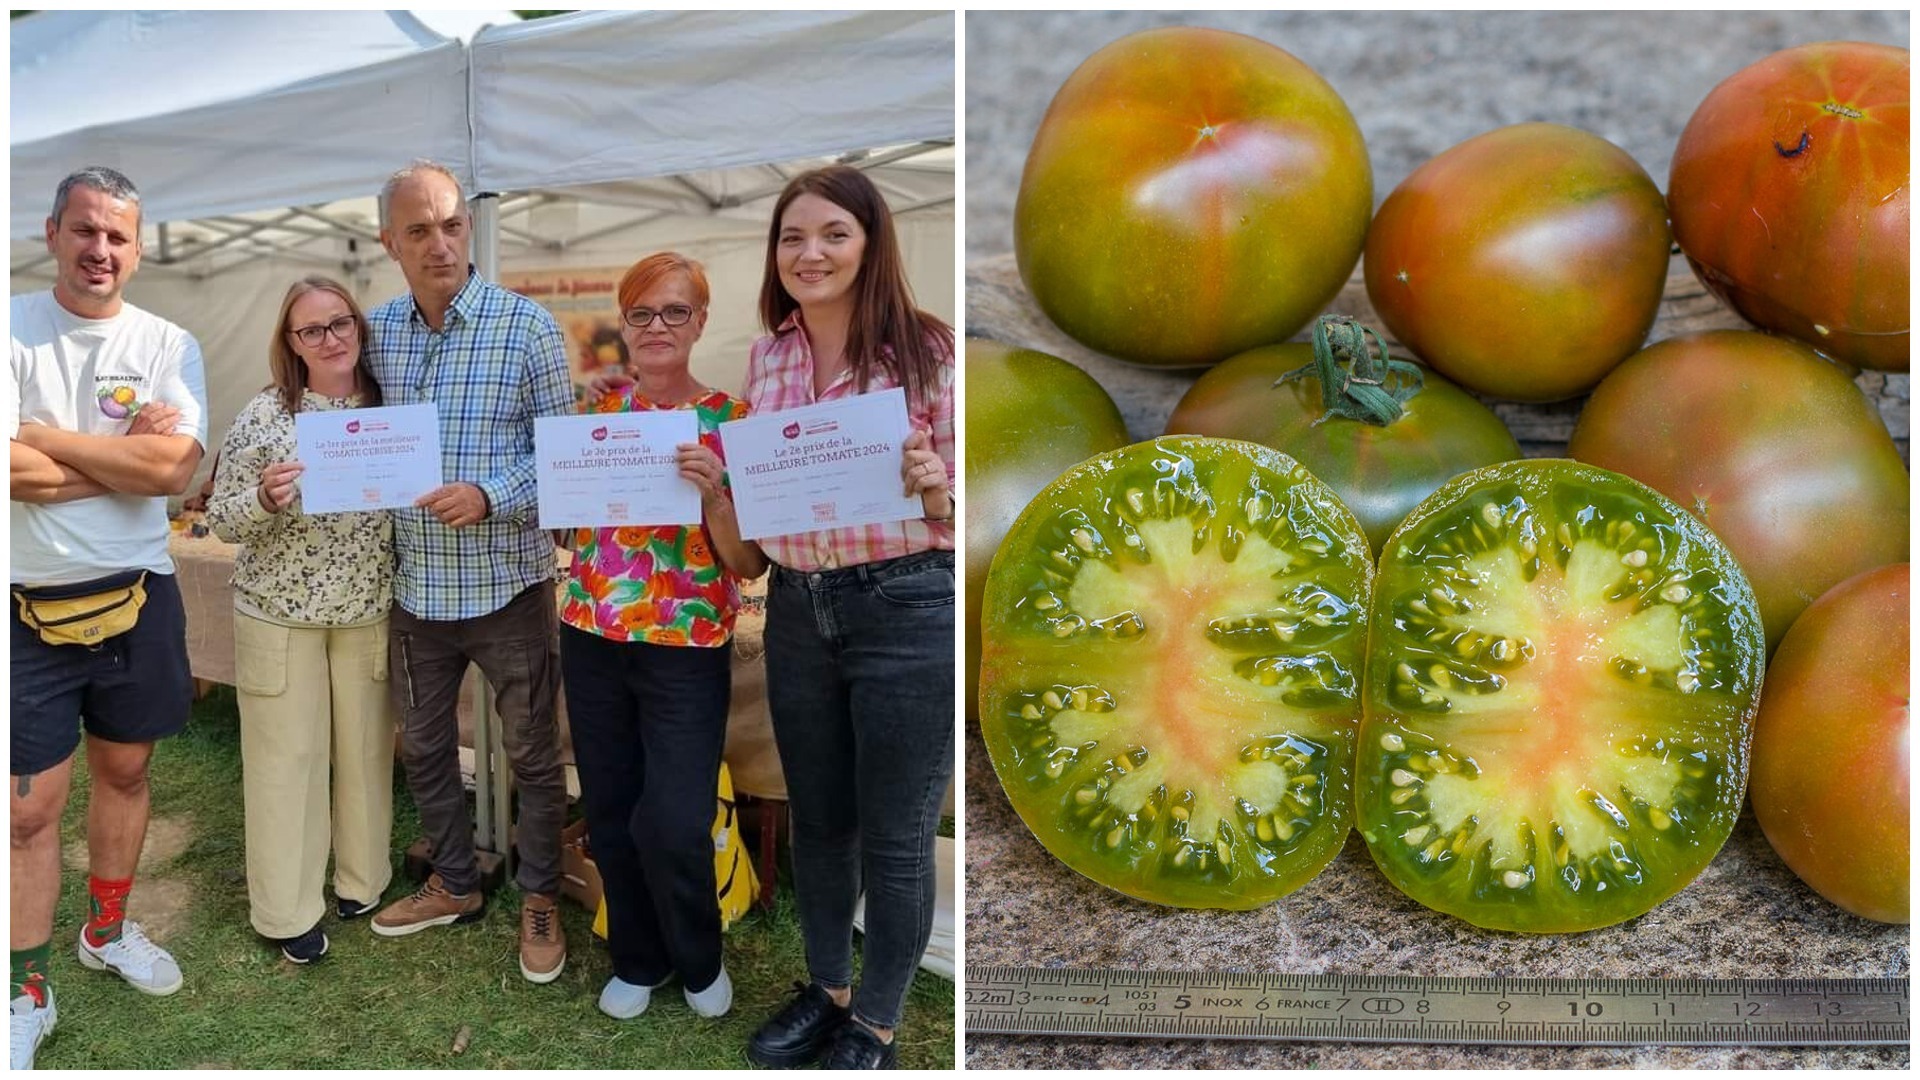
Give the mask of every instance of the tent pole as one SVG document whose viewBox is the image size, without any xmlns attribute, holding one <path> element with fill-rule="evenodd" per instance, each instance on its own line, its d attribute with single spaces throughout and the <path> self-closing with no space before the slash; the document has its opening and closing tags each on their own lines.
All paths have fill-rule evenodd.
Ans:
<svg viewBox="0 0 1920 1080">
<path fill-rule="evenodd" d="M 499 197 L 497 193 L 479 193 L 470 202 L 473 219 L 473 254 L 477 272 L 484 280 L 497 281 L 499 274 Z"/>
</svg>

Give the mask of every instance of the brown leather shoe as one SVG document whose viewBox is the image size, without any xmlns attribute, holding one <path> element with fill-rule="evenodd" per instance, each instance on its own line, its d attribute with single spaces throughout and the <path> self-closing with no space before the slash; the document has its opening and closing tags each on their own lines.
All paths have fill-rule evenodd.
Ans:
<svg viewBox="0 0 1920 1080">
<path fill-rule="evenodd" d="M 556 980 L 564 968 L 566 956 L 565 936 L 555 898 L 540 894 L 527 894 L 523 903 L 520 942 L 520 970 L 529 982 L 544 984 Z"/>
<path fill-rule="evenodd" d="M 485 900 L 480 890 L 457 896 L 447 891 L 440 875 L 435 871 L 413 894 L 389 905 L 372 918 L 371 928 L 375 934 L 390 937 L 405 936 L 431 927 L 476 921 L 484 915 Z"/>
</svg>

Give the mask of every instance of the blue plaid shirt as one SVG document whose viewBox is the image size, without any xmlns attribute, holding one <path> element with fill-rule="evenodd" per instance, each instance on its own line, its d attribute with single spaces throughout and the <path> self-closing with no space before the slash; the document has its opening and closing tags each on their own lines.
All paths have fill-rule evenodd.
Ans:
<svg viewBox="0 0 1920 1080">
<path fill-rule="evenodd" d="M 482 522 L 457 529 L 447 527 L 425 509 L 407 508 L 392 512 L 395 555 L 394 599 L 411 614 L 429 620 L 465 619 L 495 612 L 528 586 L 556 578 L 554 549 L 548 534 L 537 527 L 533 418 L 570 414 L 574 405 L 562 333 L 552 316 L 534 302 L 480 278 L 469 267 L 469 280 L 455 297 L 439 333 L 429 328 L 409 293 L 368 312 L 370 362 L 387 405 L 431 403 L 438 407 L 444 482 L 472 482 L 485 493 L 490 511 Z"/>
</svg>

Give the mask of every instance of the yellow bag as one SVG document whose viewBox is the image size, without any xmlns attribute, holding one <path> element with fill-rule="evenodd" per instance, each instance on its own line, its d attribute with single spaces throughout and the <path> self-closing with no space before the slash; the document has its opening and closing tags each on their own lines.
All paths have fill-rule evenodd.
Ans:
<svg viewBox="0 0 1920 1080">
<path fill-rule="evenodd" d="M 739 836 L 737 812 L 729 768 L 722 762 L 719 774 L 716 817 L 712 829 L 714 843 L 716 891 L 723 932 L 749 910 L 759 893 L 759 885 L 752 861 Z M 604 939 L 607 933 L 607 909 L 604 895 L 597 909 L 592 928 L 593 933 Z"/>
<path fill-rule="evenodd" d="M 146 571 L 138 571 L 82 585 L 13 590 L 21 620 L 37 632 L 43 641 L 52 645 L 75 644 L 93 646 L 133 628 L 146 598 Z"/>
<path fill-rule="evenodd" d="M 759 885 L 751 858 L 740 838 L 738 818 L 729 768 L 723 762 L 719 773 L 717 814 L 713 827 L 716 889 L 723 931 L 745 915 L 759 894 Z"/>
</svg>

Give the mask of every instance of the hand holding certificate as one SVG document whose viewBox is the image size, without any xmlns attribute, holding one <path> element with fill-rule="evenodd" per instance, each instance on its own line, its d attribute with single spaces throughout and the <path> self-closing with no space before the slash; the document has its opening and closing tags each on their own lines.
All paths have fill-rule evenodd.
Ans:
<svg viewBox="0 0 1920 1080">
<path fill-rule="evenodd" d="M 701 520 L 701 497 L 698 488 L 680 475 L 675 449 L 680 444 L 699 440 L 698 415 L 691 410 L 675 409 L 541 418 L 534 420 L 539 525 L 544 528 L 561 528 L 636 525 L 668 526 L 698 524 Z"/>
<path fill-rule="evenodd" d="M 720 425 L 741 536 L 751 539 L 921 517 L 921 499 L 903 495 L 900 470 L 903 444 L 911 432 L 903 390 L 894 388 Z"/>
<path fill-rule="evenodd" d="M 428 404 L 327 411 L 302 411 L 295 415 L 296 458 L 304 467 L 300 480 L 302 507 L 307 514 L 409 507 L 419 497 L 441 485 L 442 462 L 436 406 Z"/>
</svg>

